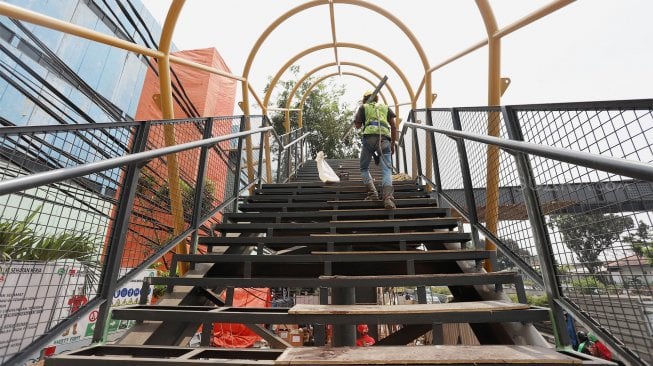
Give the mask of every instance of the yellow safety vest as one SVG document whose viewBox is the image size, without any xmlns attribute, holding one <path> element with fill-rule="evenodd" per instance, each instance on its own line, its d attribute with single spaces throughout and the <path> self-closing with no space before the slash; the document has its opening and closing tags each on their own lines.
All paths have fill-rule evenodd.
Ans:
<svg viewBox="0 0 653 366">
<path fill-rule="evenodd" d="M 373 102 L 364 104 L 365 120 L 363 132 L 364 135 L 378 135 L 380 129 L 380 133 L 385 136 L 391 137 L 390 125 L 387 120 L 388 108 L 385 104 Z"/>
</svg>

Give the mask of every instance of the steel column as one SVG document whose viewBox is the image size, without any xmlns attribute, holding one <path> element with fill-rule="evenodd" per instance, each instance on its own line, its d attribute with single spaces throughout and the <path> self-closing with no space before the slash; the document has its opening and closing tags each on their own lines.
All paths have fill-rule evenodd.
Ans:
<svg viewBox="0 0 653 366">
<path fill-rule="evenodd" d="M 435 142 L 435 133 L 431 130 L 430 135 L 431 139 L 430 140 L 431 153 L 433 158 L 432 160 L 433 168 L 433 175 L 435 184 L 437 203 L 439 207 L 441 204 L 440 195 L 442 192 L 441 178 L 440 174 L 437 150 Z M 433 126 L 432 115 L 432 111 L 428 109 L 426 111 L 426 122 L 428 126 Z M 428 134 L 430 133 L 424 131 Z"/>
<path fill-rule="evenodd" d="M 417 169 L 417 176 L 419 180 L 423 174 L 422 170 L 421 157 L 419 153 L 419 144 L 418 140 L 417 129 L 413 127 L 413 134 L 412 132 L 413 140 L 414 154 L 413 154 L 416 159 Z"/>
<path fill-rule="evenodd" d="M 461 172 L 465 194 L 471 230 L 472 240 L 476 249 L 483 249 L 485 246 L 480 241 L 477 226 L 479 225 L 475 202 L 473 194 L 473 187 L 464 139 L 460 138 L 455 138 L 460 162 Z M 451 110 L 452 116 L 453 128 L 461 132 L 462 130 L 458 109 L 454 108 Z"/>
<path fill-rule="evenodd" d="M 333 331 L 332 346 L 336 347 L 355 346 L 356 342 L 356 325 L 344 324 L 333 324 Z M 332 288 L 332 303 L 336 305 L 350 305 L 355 303 L 355 288 L 349 287 L 346 288 L 342 287 Z"/>
<path fill-rule="evenodd" d="M 242 146 L 243 144 L 242 137 L 239 137 L 237 147 L 237 158 L 236 162 L 234 182 L 233 195 L 235 198 L 232 209 L 232 212 L 237 212 L 238 208 L 238 199 L 241 173 L 242 163 Z M 243 115 L 240 120 L 240 125 L 239 132 L 243 132 L 245 128 L 246 124 L 246 117 Z"/>
<path fill-rule="evenodd" d="M 528 154 L 520 152 L 509 151 L 515 158 L 525 203 L 533 235 L 533 239 L 536 246 L 548 301 L 551 312 L 554 333 L 557 347 L 569 347 L 570 340 L 566 330 L 566 323 L 563 316 L 564 311 L 557 302 L 562 298 L 560 284 L 556 275 L 555 265 L 553 261 L 554 255 L 542 207 L 535 189 L 537 183 L 533 173 Z M 524 140 L 517 116 L 514 110 L 509 107 L 501 107 L 510 139 L 520 141 Z"/>
<path fill-rule="evenodd" d="M 196 181 L 195 193 L 193 205 L 193 210 L 191 222 L 191 228 L 194 230 L 191 239 L 191 248 L 190 253 L 195 254 L 197 253 L 198 234 L 200 223 L 202 208 L 202 201 L 205 182 L 205 178 L 208 159 L 208 155 L 209 147 L 205 146 L 200 149 L 199 163 Z M 204 127 L 203 139 L 207 139 L 212 137 L 213 118 L 206 118 Z"/>
<path fill-rule="evenodd" d="M 263 175 L 262 171 L 263 167 L 263 159 L 264 141 L 266 137 L 266 133 L 265 132 L 261 132 L 260 137 L 259 147 L 258 166 L 258 176 L 257 180 L 258 182 L 257 189 L 261 189 L 262 188 L 263 180 Z"/>
<path fill-rule="evenodd" d="M 114 292 L 119 274 L 122 256 L 130 221 L 133 204 L 138 187 L 141 163 L 133 163 L 128 166 L 119 202 L 116 209 L 116 216 L 106 252 L 107 254 L 104 261 L 105 265 L 100 281 L 98 296 L 101 300 L 92 342 L 96 343 L 106 341 L 107 325 Z M 145 149 L 150 126 L 149 122 L 139 125 L 134 135 L 132 153 L 141 152 Z"/>
</svg>

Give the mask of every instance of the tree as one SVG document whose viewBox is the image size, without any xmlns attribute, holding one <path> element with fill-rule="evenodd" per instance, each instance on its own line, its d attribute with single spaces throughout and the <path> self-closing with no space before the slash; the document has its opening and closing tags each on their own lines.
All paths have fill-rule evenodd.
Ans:
<svg viewBox="0 0 653 366">
<path fill-rule="evenodd" d="M 653 236 L 650 232 L 650 226 L 644 222 L 640 220 L 637 228 L 635 234 L 630 234 L 624 237 L 623 241 L 631 244 L 633 250 L 637 256 L 646 258 L 650 264 L 653 264 Z"/>
<path fill-rule="evenodd" d="M 557 227 L 562 236 L 565 245 L 575 254 L 582 265 L 592 274 L 596 274 L 604 262 L 597 258 L 607 249 L 611 247 L 614 242 L 618 240 L 624 231 L 633 227 L 633 222 L 631 218 L 612 214 L 564 214 L 553 216 L 550 225 L 553 229 Z"/>
<path fill-rule="evenodd" d="M 507 246 L 507 248 L 518 256 L 522 258 L 527 263 L 531 265 L 533 264 L 531 258 L 533 257 L 531 253 L 526 249 L 520 248 L 518 242 L 508 238 L 504 238 L 506 239 L 502 239 L 503 243 Z M 497 252 L 497 271 L 509 269 L 515 267 L 514 262 L 501 252 Z"/>
<path fill-rule="evenodd" d="M 343 85 L 337 85 L 332 81 L 323 81 L 312 89 L 304 104 L 302 112 L 303 116 L 302 120 L 305 132 L 314 132 L 307 139 L 310 146 L 310 156 L 315 157 L 318 151 L 322 151 L 331 159 L 357 158 L 360 151 L 360 143 L 354 140 L 354 134 L 350 134 L 343 142 L 342 137 L 353 120 L 354 112 L 347 103 L 340 103 L 340 98 L 344 95 L 345 89 Z M 289 69 L 293 75 L 292 80 L 283 80 L 278 83 L 280 90 L 274 103 L 277 108 L 285 108 L 289 95 L 296 83 L 296 79 L 300 78 L 300 66 L 293 66 Z M 296 96 L 292 100 L 291 108 L 299 108 L 300 99 L 315 80 L 313 77 L 308 77 L 298 89 Z M 285 133 L 285 112 L 272 116 L 272 122 L 276 131 L 281 134 Z M 298 112 L 290 113 L 291 131 L 298 127 Z"/>
</svg>

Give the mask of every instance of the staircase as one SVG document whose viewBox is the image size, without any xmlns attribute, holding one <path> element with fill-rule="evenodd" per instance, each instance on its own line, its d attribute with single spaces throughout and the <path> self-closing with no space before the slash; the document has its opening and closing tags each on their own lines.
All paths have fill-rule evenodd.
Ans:
<svg viewBox="0 0 653 366">
<path fill-rule="evenodd" d="M 140 322 L 117 344 L 95 346 L 47 359 L 46 366 L 103 365 L 364 365 L 371 364 L 394 365 L 491 365 L 508 363 L 513 365 L 612 364 L 577 354 L 564 354 L 548 347 L 531 323 L 550 319 L 548 309 L 528 306 L 521 278 L 514 272 L 485 273 L 483 261 L 495 261 L 495 252 L 476 246 L 458 218 L 451 217 L 449 209 L 439 207 L 424 187 L 413 181 L 395 182 L 396 210 L 385 210 L 381 202 L 364 201 L 365 189 L 360 182 L 357 160 L 329 161 L 336 172 L 349 174 L 349 180 L 334 184 L 319 183 L 314 162 L 307 162 L 292 183 L 263 185 L 239 205 L 240 212 L 225 214 L 223 223 L 215 227 L 216 236 L 202 237 L 199 242 L 210 250 L 207 254 L 174 255 L 173 263 L 190 262 L 193 269 L 183 277 L 151 278 L 145 282 L 143 292 L 148 294 L 151 285 L 168 285 L 169 293 L 156 305 L 136 305 L 113 309 L 113 318 Z M 289 308 L 237 308 L 232 306 L 234 289 L 250 287 L 295 287 L 319 289 L 320 305 L 299 304 Z M 272 349 L 219 349 L 209 347 L 211 323 L 243 323 L 266 340 Z M 292 347 L 261 324 L 309 324 L 313 326 L 315 347 Z M 353 347 L 356 324 L 368 324 L 374 336 L 377 324 L 402 324 L 401 329 L 379 340 L 374 347 Z M 376 287 L 417 287 L 417 304 L 377 305 Z M 453 296 L 453 303 L 427 304 L 426 286 L 448 286 Z M 458 324 L 470 330 L 474 337 L 466 345 L 460 337 L 452 343 L 446 332 L 449 324 Z M 434 345 L 411 347 L 405 346 L 430 331 Z M 515 285 L 520 303 L 513 303 L 502 292 L 504 284 Z M 201 324 L 204 330 L 200 347 L 186 347 Z M 331 346 L 327 346 L 327 324 L 333 324 L 334 332 Z M 226 296 L 217 295 L 224 289 Z"/>
</svg>

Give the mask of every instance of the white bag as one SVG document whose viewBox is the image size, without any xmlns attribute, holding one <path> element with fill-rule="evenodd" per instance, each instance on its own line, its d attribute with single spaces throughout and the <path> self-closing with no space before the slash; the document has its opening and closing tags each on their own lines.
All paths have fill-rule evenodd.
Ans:
<svg viewBox="0 0 653 366">
<path fill-rule="evenodd" d="M 329 165 L 325 160 L 325 157 L 323 151 L 319 151 L 316 157 L 316 161 L 320 179 L 323 182 L 340 182 L 340 179 Z"/>
</svg>

